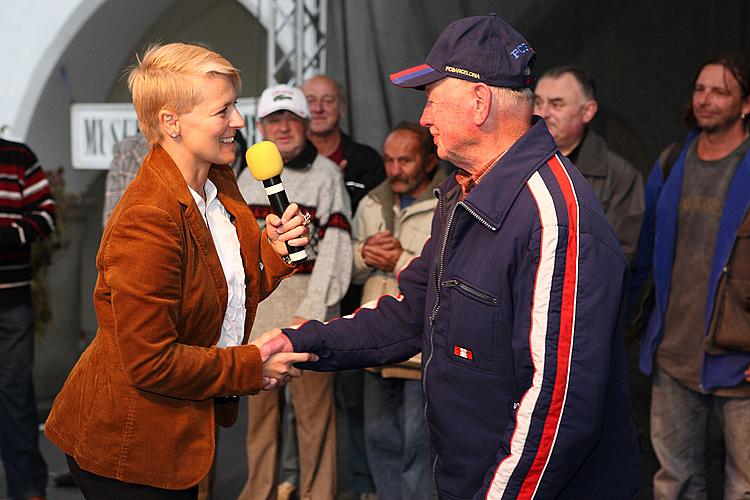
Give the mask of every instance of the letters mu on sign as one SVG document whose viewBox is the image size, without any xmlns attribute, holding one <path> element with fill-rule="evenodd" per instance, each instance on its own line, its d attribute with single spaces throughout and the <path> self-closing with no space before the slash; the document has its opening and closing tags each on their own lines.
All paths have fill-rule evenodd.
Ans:
<svg viewBox="0 0 750 500">
<path fill-rule="evenodd" d="M 78 103 L 71 105 L 71 150 L 73 167 L 79 169 L 108 169 L 111 165 L 114 144 L 124 138 L 135 134 L 138 130 L 138 124 L 135 111 L 131 103 Z M 237 106 L 246 122 L 246 128 L 242 131 L 250 144 L 259 141 L 258 133 L 255 128 L 257 98 L 239 98 Z"/>
</svg>

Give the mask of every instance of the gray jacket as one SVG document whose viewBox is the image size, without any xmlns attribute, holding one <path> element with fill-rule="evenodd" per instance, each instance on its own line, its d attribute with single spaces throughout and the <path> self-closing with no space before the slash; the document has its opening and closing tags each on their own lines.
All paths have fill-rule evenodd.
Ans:
<svg viewBox="0 0 750 500">
<path fill-rule="evenodd" d="M 631 262 L 636 249 L 645 208 L 643 180 L 641 174 L 626 160 L 617 154 L 609 150 L 604 140 L 592 130 L 589 129 L 581 144 L 575 165 L 591 185 L 606 214 L 608 221 L 617 235 L 626 258 Z"/>
</svg>

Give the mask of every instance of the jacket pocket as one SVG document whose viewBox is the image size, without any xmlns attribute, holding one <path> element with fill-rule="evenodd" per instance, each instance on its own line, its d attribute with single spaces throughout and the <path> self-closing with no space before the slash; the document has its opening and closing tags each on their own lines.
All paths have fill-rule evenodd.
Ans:
<svg viewBox="0 0 750 500">
<path fill-rule="evenodd" d="M 705 343 L 706 351 L 712 354 L 718 354 L 728 351 L 750 352 L 750 215 L 747 215 L 738 229 L 737 236 L 728 265 L 718 284 L 714 314 Z"/>
<path fill-rule="evenodd" d="M 731 292 L 739 303 L 742 305 L 746 313 L 750 312 L 750 280 L 747 279 L 743 280 L 730 278 L 728 281 L 728 286 Z"/>
<path fill-rule="evenodd" d="M 750 352 L 750 280 L 734 279 L 725 275 L 720 282 L 717 295 L 717 303 L 714 310 L 714 314 L 705 343 L 705 350 L 711 354 L 720 354 L 730 351 Z"/>
<path fill-rule="evenodd" d="M 442 287 L 445 293 L 448 317 L 448 323 L 446 331 L 446 357 L 453 363 L 469 368 L 492 373 L 497 373 L 496 359 L 497 329 L 498 321 L 499 299 L 488 292 L 483 290 L 478 287 L 458 278 L 453 278 L 442 281 Z"/>
</svg>

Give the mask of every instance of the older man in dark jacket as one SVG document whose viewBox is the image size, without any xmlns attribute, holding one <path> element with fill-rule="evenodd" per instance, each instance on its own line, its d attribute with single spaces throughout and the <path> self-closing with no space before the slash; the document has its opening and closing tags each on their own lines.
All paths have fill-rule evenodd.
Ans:
<svg viewBox="0 0 750 500">
<path fill-rule="evenodd" d="M 618 330 L 628 267 L 618 242 L 588 182 L 559 151 L 543 120 L 532 118 L 531 68 L 535 53 L 519 33 L 495 15 L 461 19 L 446 27 L 424 64 L 390 75 L 398 86 L 425 88 L 427 100 L 420 123 L 431 131 L 440 157 L 458 166 L 458 171 L 437 188 L 438 204 L 429 240 L 419 256 L 399 273 L 399 297 L 387 296 L 351 317 L 327 323 L 309 322 L 296 329 L 271 330 L 264 338 L 270 350 L 309 350 L 320 354 L 320 362 L 305 365 L 316 370 L 333 370 L 403 361 L 421 350 L 426 423 L 433 450 L 433 475 L 438 496 L 443 499 L 582 498 L 632 499 L 638 492 L 640 480 L 636 435 L 629 413 L 627 374 L 622 336 Z"/>
<path fill-rule="evenodd" d="M 591 185 L 622 245 L 623 251 L 628 261 L 632 261 L 638 242 L 638 238 L 645 208 L 643 180 L 639 172 L 625 159 L 608 148 L 606 142 L 588 126 L 594 118 L 598 110 L 593 80 L 581 69 L 569 66 L 564 66 L 549 70 L 543 74 L 536 86 L 534 113 L 543 117 L 561 152 L 573 162 Z"/>
</svg>

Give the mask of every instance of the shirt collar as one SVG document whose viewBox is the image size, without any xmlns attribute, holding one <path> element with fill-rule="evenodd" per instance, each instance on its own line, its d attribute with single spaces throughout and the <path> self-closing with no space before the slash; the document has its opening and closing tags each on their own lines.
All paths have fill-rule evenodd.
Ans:
<svg viewBox="0 0 750 500">
<path fill-rule="evenodd" d="M 188 185 L 189 190 L 193 198 L 201 213 L 206 217 L 206 213 L 207 207 L 211 205 L 213 201 L 217 199 L 218 190 L 213 182 L 207 178 L 204 185 L 204 192 L 206 197 L 205 202 L 201 195 Z"/>
<path fill-rule="evenodd" d="M 218 190 L 214 183 L 209 179 L 207 178 L 204 186 L 204 190 L 206 197 L 206 204 L 209 205 L 216 199 L 218 194 Z"/>
<path fill-rule="evenodd" d="M 465 198 L 468 194 L 484 177 L 499 160 L 508 150 L 508 148 L 495 157 L 485 165 L 478 169 L 473 173 L 469 173 L 468 171 L 458 168 L 455 175 L 456 176 L 456 180 L 460 187 L 462 195 L 461 198 Z"/>
</svg>

